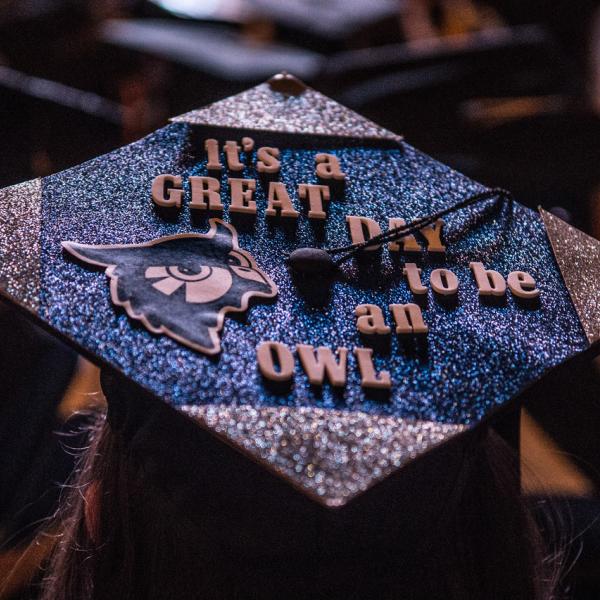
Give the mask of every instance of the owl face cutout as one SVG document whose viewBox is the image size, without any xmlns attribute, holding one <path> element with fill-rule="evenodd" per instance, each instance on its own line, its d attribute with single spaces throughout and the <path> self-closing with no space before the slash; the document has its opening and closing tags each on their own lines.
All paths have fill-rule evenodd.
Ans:
<svg viewBox="0 0 600 600">
<path fill-rule="evenodd" d="M 246 251 L 239 248 L 237 233 L 233 226 L 218 219 L 211 219 L 208 234 L 182 234 L 163 237 L 143 244 L 87 245 L 66 241 L 61 244 L 67 253 L 86 264 L 104 268 L 110 280 L 111 302 L 124 308 L 129 317 L 141 321 L 147 329 L 156 334 L 164 334 L 193 349 L 209 355 L 219 354 L 221 347 L 220 334 L 223 328 L 225 315 L 229 312 L 242 312 L 247 311 L 251 297 L 272 298 L 277 294 L 277 285 L 257 266 L 253 257 Z"/>
</svg>

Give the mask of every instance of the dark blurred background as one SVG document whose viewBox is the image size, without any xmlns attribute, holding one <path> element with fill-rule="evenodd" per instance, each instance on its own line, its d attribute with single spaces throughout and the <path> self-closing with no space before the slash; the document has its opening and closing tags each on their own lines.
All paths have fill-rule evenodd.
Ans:
<svg viewBox="0 0 600 600">
<path fill-rule="evenodd" d="M 524 204 L 565 207 L 584 230 L 600 235 L 600 223 L 596 215 L 599 178 L 600 44 L 600 21 L 596 2 L 523 0 L 173 0 L 134 1 L 0 0 L 0 128 L 1 136 L 0 185 L 7 185 L 62 169 L 133 140 L 166 123 L 168 118 L 247 88 L 284 69 L 390 129 L 405 135 L 408 142 L 487 184 L 508 187 Z"/>
<path fill-rule="evenodd" d="M 136 139 L 165 124 L 168 118 L 243 90 L 284 70 L 406 138 L 408 142 L 487 185 L 506 187 L 526 206 L 552 208 L 583 230 L 600 239 L 600 2 L 569 0 L 104 0 L 0 0 L 0 188 L 69 167 Z M 44 525 L 56 506 L 61 485 L 73 467 L 73 449 L 86 443 L 77 432 L 78 412 L 103 405 L 95 368 L 3 308 L 0 318 L 0 598 L 35 598 L 37 568 L 54 541 Z M 596 497 L 600 481 L 600 378 L 596 363 L 588 359 L 529 392 L 522 430 L 523 487 L 532 499 L 549 492 L 558 499 L 573 538 L 573 565 L 564 581 L 565 592 L 574 599 L 600 598 L 600 505 Z M 548 404 L 556 408 L 548 418 Z"/>
</svg>

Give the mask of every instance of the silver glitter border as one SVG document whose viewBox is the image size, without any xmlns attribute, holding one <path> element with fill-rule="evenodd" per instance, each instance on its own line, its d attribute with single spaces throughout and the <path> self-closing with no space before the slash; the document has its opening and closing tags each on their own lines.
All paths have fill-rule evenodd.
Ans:
<svg viewBox="0 0 600 600">
<path fill-rule="evenodd" d="M 195 406 L 186 405 L 177 408 L 196 421 L 277 474 L 320 503 L 330 507 L 340 507 L 428 450 L 444 442 L 467 428 L 463 425 L 401 419 L 393 417 L 373 415 L 358 411 L 345 411 L 306 407 L 265 407 L 214 405 Z"/>
<path fill-rule="evenodd" d="M 41 249 L 40 244 L 41 218 L 42 181 L 38 178 L 0 190 L 0 285 L 4 291 L 21 304 L 35 312 L 39 310 L 40 278 L 40 261 Z"/>
<path fill-rule="evenodd" d="M 538 209 L 546 230 L 554 255 L 588 341 L 590 345 L 600 339 L 600 241 L 586 234 L 549 212 L 539 207 Z"/>
<path fill-rule="evenodd" d="M 267 82 L 202 108 L 172 118 L 171 122 L 184 122 L 189 124 L 242 129 L 269 132 L 374 140 L 402 141 L 402 137 L 378 125 L 308 86 L 300 95 L 288 95 L 274 91 Z"/>
</svg>

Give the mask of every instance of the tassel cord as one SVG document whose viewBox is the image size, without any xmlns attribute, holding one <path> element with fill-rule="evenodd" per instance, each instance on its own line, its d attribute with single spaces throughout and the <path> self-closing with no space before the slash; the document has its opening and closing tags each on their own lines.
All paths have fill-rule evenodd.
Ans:
<svg viewBox="0 0 600 600">
<path fill-rule="evenodd" d="M 512 195 L 507 191 L 501 188 L 493 188 L 476 194 L 434 214 L 419 218 L 403 226 L 389 230 L 362 242 L 357 243 L 344 246 L 327 249 L 326 252 L 333 256 L 344 253 L 341 257 L 337 258 L 334 262 L 335 266 L 338 266 L 359 252 L 376 245 L 396 241 L 418 232 L 421 229 L 433 224 L 439 219 L 453 212 L 483 201 L 496 197 L 511 199 Z"/>
</svg>

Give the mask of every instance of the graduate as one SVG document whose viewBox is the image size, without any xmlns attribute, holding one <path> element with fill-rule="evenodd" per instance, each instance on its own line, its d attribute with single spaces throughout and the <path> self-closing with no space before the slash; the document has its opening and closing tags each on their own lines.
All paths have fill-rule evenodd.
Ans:
<svg viewBox="0 0 600 600">
<path fill-rule="evenodd" d="M 525 392 L 551 370 L 595 352 L 600 331 L 598 263 L 600 244 L 549 213 L 526 210 L 506 190 L 488 189 L 414 149 L 401 138 L 309 88 L 291 75 L 281 74 L 248 91 L 184 115 L 144 139 L 67 171 L 0 191 L 3 235 L 11 243 L 0 264 L 3 298 L 101 366 L 108 411 L 91 432 L 91 441 L 57 518 L 61 533 L 45 576 L 45 600 L 292 598 L 556 598 L 562 553 L 547 545 L 520 494 L 517 449 L 520 406 Z"/>
</svg>

